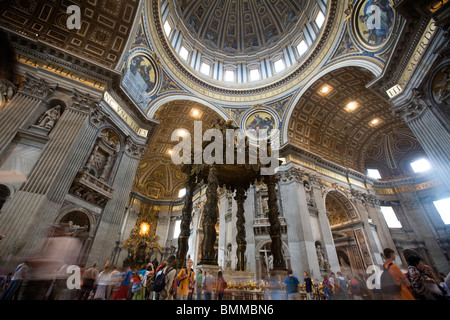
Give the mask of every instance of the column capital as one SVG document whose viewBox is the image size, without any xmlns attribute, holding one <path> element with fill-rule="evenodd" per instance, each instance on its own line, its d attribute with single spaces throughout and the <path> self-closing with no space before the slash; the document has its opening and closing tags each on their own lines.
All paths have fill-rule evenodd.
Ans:
<svg viewBox="0 0 450 320">
<path fill-rule="evenodd" d="M 426 102 L 426 95 L 418 88 L 414 88 L 409 95 L 405 95 L 402 99 L 394 103 L 395 106 L 391 109 L 394 114 L 398 114 L 402 119 L 403 121 L 407 123 L 421 117 L 421 116 L 425 111 L 428 107 L 428 105 Z"/>
<path fill-rule="evenodd" d="M 292 182 L 302 183 L 303 179 L 303 174 L 304 176 L 305 171 L 298 168 L 292 167 L 287 170 L 278 172 L 280 179 L 280 183 L 284 184 L 288 184 Z"/>
<path fill-rule="evenodd" d="M 91 113 L 91 110 L 94 110 L 99 108 L 98 103 L 99 105 L 99 100 L 94 98 L 90 94 L 86 93 L 83 93 L 75 89 L 74 89 L 72 93 L 72 102 L 73 102 L 71 107 L 77 110 L 88 113 Z"/>
<path fill-rule="evenodd" d="M 125 153 L 127 153 L 130 157 L 138 159 L 141 159 L 143 155 L 145 150 L 145 146 L 138 144 L 129 136 L 126 138 L 125 147 Z"/>
<path fill-rule="evenodd" d="M 49 83 L 42 78 L 38 78 L 26 72 L 25 78 L 25 82 L 23 83 L 23 87 L 21 91 L 23 93 L 42 100 L 55 91 L 57 87 L 57 84 Z"/>
</svg>

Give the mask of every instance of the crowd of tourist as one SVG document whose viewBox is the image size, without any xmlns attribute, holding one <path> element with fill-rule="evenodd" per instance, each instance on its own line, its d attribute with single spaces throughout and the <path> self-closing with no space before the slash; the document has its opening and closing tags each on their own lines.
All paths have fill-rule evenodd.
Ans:
<svg viewBox="0 0 450 320">
<path fill-rule="evenodd" d="M 228 284 L 220 270 L 215 276 L 208 270 L 197 269 L 196 273 L 192 267 L 193 263 L 189 258 L 185 267 L 177 271 L 175 257 L 171 256 L 168 260 L 156 265 L 148 263 L 137 269 L 107 266 L 99 270 L 97 263 L 80 271 L 80 282 L 77 288 L 75 281 L 61 275 L 64 271 L 58 270 L 51 279 L 30 280 L 33 267 L 24 262 L 19 264 L 15 270 L 3 276 L 0 282 L 0 300 L 200 300 L 223 299 Z M 441 273 L 436 275 L 429 266 L 425 265 L 422 259 L 414 256 L 408 258 L 408 271 L 402 271 L 394 262 L 396 253 L 388 248 L 383 251 L 386 258 L 383 268 L 390 275 L 393 289 L 388 289 L 386 277 L 381 278 L 381 287 L 368 286 L 371 280 L 368 274 L 353 274 L 349 273 L 344 276 L 341 272 L 324 274 L 323 280 L 314 282 L 305 270 L 302 282 L 289 269 L 283 285 L 284 294 L 268 297 L 272 299 L 303 300 L 438 300 L 449 299 L 450 276 Z"/>
</svg>

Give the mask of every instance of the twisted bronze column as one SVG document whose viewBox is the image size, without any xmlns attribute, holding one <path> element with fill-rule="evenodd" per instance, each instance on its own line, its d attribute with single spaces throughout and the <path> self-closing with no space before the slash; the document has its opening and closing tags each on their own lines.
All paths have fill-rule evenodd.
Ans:
<svg viewBox="0 0 450 320">
<path fill-rule="evenodd" d="M 189 248 L 188 241 L 190 234 L 190 226 L 192 219 L 193 197 L 195 186 L 195 175 L 189 176 L 185 186 L 186 190 L 184 206 L 182 212 L 182 219 L 180 229 L 180 234 L 178 238 L 178 249 L 176 257 L 177 263 L 180 267 L 184 266 L 187 252 Z"/>
<path fill-rule="evenodd" d="M 236 242 L 237 242 L 237 262 L 236 271 L 245 271 L 245 262 L 246 240 L 245 220 L 244 211 L 244 204 L 246 197 L 245 192 L 245 188 L 242 186 L 238 186 L 236 189 L 236 194 L 235 199 L 237 203 L 237 220 L 236 224 L 237 230 Z"/>
<path fill-rule="evenodd" d="M 204 209 L 204 219 L 202 224 L 204 236 L 202 243 L 201 250 L 201 259 L 200 264 L 217 265 L 216 256 L 214 247 L 217 235 L 215 227 L 217 221 L 218 215 L 217 203 L 218 201 L 218 195 L 217 190 L 219 182 L 217 178 L 217 167 L 213 165 L 209 167 L 207 182 L 206 198 L 207 198 Z"/>
<path fill-rule="evenodd" d="M 264 180 L 268 188 L 268 200 L 269 212 L 268 216 L 270 224 L 270 231 L 269 231 L 272 242 L 271 245 L 271 252 L 273 256 L 273 270 L 285 270 L 286 268 L 285 262 L 282 253 L 281 226 L 278 216 L 279 216 L 278 206 L 277 201 L 277 195 L 275 187 L 278 179 L 274 174 L 269 176 L 265 176 Z"/>
</svg>

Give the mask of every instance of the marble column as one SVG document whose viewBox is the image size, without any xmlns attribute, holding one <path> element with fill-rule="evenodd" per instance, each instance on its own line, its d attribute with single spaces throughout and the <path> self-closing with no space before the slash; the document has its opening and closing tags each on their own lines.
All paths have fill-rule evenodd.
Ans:
<svg viewBox="0 0 450 320">
<path fill-rule="evenodd" d="M 188 241 L 190 236 L 190 226 L 192 219 L 193 199 L 195 184 L 195 175 L 187 176 L 187 180 L 185 186 L 186 190 L 184 206 L 182 210 L 182 218 L 180 230 L 180 234 L 178 238 L 178 243 L 177 260 L 180 267 L 185 265 L 186 255 L 189 249 Z"/>
<path fill-rule="evenodd" d="M 45 238 L 47 229 L 55 220 L 66 194 L 70 188 L 73 178 L 81 166 L 85 156 L 88 152 L 89 145 L 93 138 L 97 129 L 92 127 L 89 120 L 92 104 L 95 104 L 94 100 L 74 94 L 72 98 L 72 104 L 67 107 L 49 135 L 49 140 L 44 147 L 40 157 L 30 173 L 27 180 L 21 188 L 14 196 L 4 209 L 0 219 L 1 226 L 13 234 L 0 250 L 2 257 L 27 256 L 39 250 Z"/>
<path fill-rule="evenodd" d="M 394 100 L 395 107 L 392 109 L 395 113 L 399 114 L 409 127 L 416 137 L 427 154 L 433 167 L 437 172 L 436 176 L 440 177 L 450 190 L 450 127 L 447 120 L 441 116 L 435 108 L 430 105 L 422 92 L 418 89 L 414 89 L 409 96 L 402 96 L 402 100 Z"/>
<path fill-rule="evenodd" d="M 323 244 L 331 271 L 335 272 L 340 271 L 340 267 L 335 245 L 329 221 L 325 203 L 325 199 L 323 191 L 323 187 L 321 183 L 319 178 L 315 176 L 310 176 L 310 184 L 312 188 L 314 197 L 318 212 L 318 217 L 321 235 Z"/>
<path fill-rule="evenodd" d="M 237 233 L 236 237 L 237 249 L 236 258 L 237 256 L 237 260 L 236 271 L 246 271 L 245 261 L 246 241 L 245 219 L 244 212 L 244 204 L 246 197 L 245 192 L 245 188 L 242 186 L 238 186 L 236 189 L 235 199 L 237 203 L 237 214 L 236 212 L 237 220 L 236 225 Z"/>
<path fill-rule="evenodd" d="M 279 178 L 275 175 L 264 176 L 264 182 L 266 183 L 268 190 L 268 204 L 269 210 L 268 217 L 270 224 L 270 229 L 269 233 L 272 241 L 271 246 L 271 251 L 273 258 L 273 270 L 286 270 L 286 264 L 283 257 L 282 250 L 281 225 L 279 219 L 279 212 L 278 207 L 277 192 L 275 188 L 277 184 Z"/>
<path fill-rule="evenodd" d="M 320 271 L 317 259 L 312 231 L 310 224 L 310 216 L 307 204 L 305 191 L 303 185 L 302 176 L 305 172 L 295 167 L 287 167 L 285 171 L 280 171 L 280 192 L 282 200 L 284 216 L 286 220 L 287 230 L 287 237 L 289 246 L 291 261 L 291 268 L 295 276 L 302 277 L 305 270 L 309 271 L 312 278 L 320 277 Z"/>
<path fill-rule="evenodd" d="M 427 250 L 429 256 L 433 260 L 434 266 L 440 272 L 448 273 L 450 269 L 448 262 L 443 252 L 443 250 L 437 241 L 438 235 L 426 213 L 425 209 L 417 196 L 413 193 L 407 192 L 409 193 L 404 193 L 399 196 L 401 207 L 407 217 L 416 236 L 418 241 L 423 241 Z"/>
</svg>

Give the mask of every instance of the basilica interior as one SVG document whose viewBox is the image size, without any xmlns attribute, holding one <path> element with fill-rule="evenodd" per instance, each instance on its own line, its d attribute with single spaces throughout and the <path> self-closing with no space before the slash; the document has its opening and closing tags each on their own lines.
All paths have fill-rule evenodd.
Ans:
<svg viewBox="0 0 450 320">
<path fill-rule="evenodd" d="M 139 265 L 150 261 L 161 262 L 174 254 L 183 266 L 186 259 L 193 259 L 194 268 L 207 265 L 224 271 L 228 277 L 240 276 L 250 281 L 269 279 L 272 272 L 290 269 L 300 278 L 306 269 L 316 281 L 328 272 L 365 273 L 369 266 L 384 264 L 383 248 L 392 248 L 396 253 L 396 263 L 406 270 L 408 255 L 418 255 L 437 272 L 450 272 L 450 112 L 449 1 L 365 0 L 198 0 L 85 0 L 61 1 L 19 0 L 0 2 L 0 26 L 3 46 L 0 89 L 0 202 L 0 269 L 13 270 L 20 261 L 45 247 L 50 225 L 68 223 L 81 243 L 76 265 Z M 201 144 L 209 128 L 238 128 L 247 135 L 247 147 L 262 141 L 254 130 L 267 129 L 270 152 L 278 154 L 275 173 L 261 176 L 259 164 L 232 165 L 197 163 L 191 166 L 173 161 L 181 140 L 193 145 L 199 129 Z"/>
</svg>

